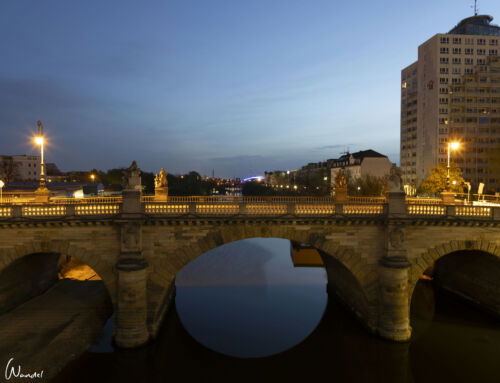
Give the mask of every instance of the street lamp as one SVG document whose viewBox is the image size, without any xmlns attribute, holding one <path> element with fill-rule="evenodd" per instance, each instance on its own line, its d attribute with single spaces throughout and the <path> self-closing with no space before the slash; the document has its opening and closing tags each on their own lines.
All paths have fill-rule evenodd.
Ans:
<svg viewBox="0 0 500 383">
<path fill-rule="evenodd" d="M 460 143 L 458 142 L 448 142 L 447 149 L 447 171 L 446 186 L 446 190 L 450 192 L 450 164 L 451 152 L 452 150 L 456 150 L 460 147 Z"/>
<path fill-rule="evenodd" d="M 93 174 L 91 174 L 90 177 L 93 183 L 95 180 L 95 175 Z"/>
<path fill-rule="evenodd" d="M 0 181 L 0 203 L 1 205 L 3 201 L 2 198 L 2 190 L 5 184 L 1 179 Z"/>
<path fill-rule="evenodd" d="M 37 121 L 37 134 L 34 139 L 35 144 L 40 145 L 41 155 L 40 177 L 40 182 L 39 187 L 40 189 L 44 189 L 46 188 L 45 181 L 45 171 L 44 152 L 44 148 L 45 140 L 43 132 L 43 126 L 41 121 Z"/>
</svg>

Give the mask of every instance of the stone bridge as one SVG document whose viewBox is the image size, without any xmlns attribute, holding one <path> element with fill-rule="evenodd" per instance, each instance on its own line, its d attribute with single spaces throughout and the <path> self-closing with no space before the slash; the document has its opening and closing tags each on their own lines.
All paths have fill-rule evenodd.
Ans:
<svg viewBox="0 0 500 383">
<path fill-rule="evenodd" d="M 403 192 L 389 192 L 386 198 L 348 198 L 342 202 L 329 197 L 201 197 L 143 196 L 137 187 L 124 190 L 122 197 L 51 200 L 45 203 L 0 204 L 0 300 L 8 301 L 13 291 L 19 291 L 20 280 L 6 281 L 9 269 L 28 255 L 34 259 L 53 254 L 72 256 L 87 264 L 99 274 L 107 287 L 114 306 L 116 322 L 115 341 L 121 347 L 139 346 L 155 336 L 173 297 L 175 276 L 182 267 L 209 250 L 230 242 L 255 237 L 283 238 L 300 243 L 308 243 L 321 251 L 328 277 L 329 292 L 336 294 L 371 332 L 395 341 L 407 341 L 411 335 L 409 317 L 413 288 L 424 273 L 430 275 L 441 258 L 452 253 L 462 254 L 465 262 L 448 262 L 441 270 L 441 280 L 452 289 L 495 313 L 500 314 L 500 278 L 498 265 L 500 254 L 500 206 L 445 205 L 438 200 L 406 199 Z M 39 262 L 41 284 L 48 268 L 58 265 Z"/>
</svg>

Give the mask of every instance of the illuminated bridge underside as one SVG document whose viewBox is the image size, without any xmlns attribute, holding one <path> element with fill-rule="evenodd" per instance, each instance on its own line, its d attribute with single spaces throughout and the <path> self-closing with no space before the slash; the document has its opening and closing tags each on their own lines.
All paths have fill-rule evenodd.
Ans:
<svg viewBox="0 0 500 383">
<path fill-rule="evenodd" d="M 0 204 L 0 272 L 17 260 L 30 254 L 49 253 L 74 256 L 94 269 L 106 284 L 114 304 L 117 323 L 116 342 L 123 347 L 133 347 L 143 344 L 156 335 L 163 317 L 171 301 L 175 276 L 184 265 L 209 250 L 230 242 L 255 237 L 283 238 L 311 245 L 328 255 L 323 259 L 328 275 L 330 292 L 337 294 L 370 331 L 391 340 L 404 341 L 410 339 L 409 312 L 412 292 L 421 275 L 443 256 L 461 250 L 479 250 L 492 256 L 500 257 L 500 207 L 443 205 L 435 201 L 405 200 L 403 193 L 389 193 L 389 198 L 350 198 L 346 203 L 336 203 L 330 198 L 252 198 L 168 197 L 167 202 L 155 202 L 154 197 L 142 197 L 138 191 L 125 191 L 123 198 L 108 198 L 53 200 L 47 204 Z M 471 296 L 476 302 L 481 302 L 481 296 Z"/>
</svg>

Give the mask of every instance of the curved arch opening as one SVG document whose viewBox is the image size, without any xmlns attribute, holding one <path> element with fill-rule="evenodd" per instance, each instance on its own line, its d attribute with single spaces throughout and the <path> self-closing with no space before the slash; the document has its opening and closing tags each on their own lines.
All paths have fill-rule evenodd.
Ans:
<svg viewBox="0 0 500 383">
<path fill-rule="evenodd" d="M 285 351 L 300 343 L 310 335 L 321 321 L 326 308 L 329 293 L 335 293 L 357 315 L 361 317 L 367 313 L 367 300 L 360 283 L 348 268 L 335 258 L 335 254 L 330 255 L 310 245 L 288 239 L 272 237 L 256 237 L 229 242 L 212 249 L 193 259 L 177 273 L 175 281 L 176 292 L 175 303 L 182 324 L 197 341 L 211 349 L 227 355 L 243 357 L 262 357 Z M 210 326 L 200 323 L 204 315 L 208 316 L 207 322 Z M 228 308 L 228 302 L 235 305 L 233 310 Z M 238 344 L 231 344 L 233 339 L 238 339 Z M 231 328 L 238 321 L 243 324 Z M 249 323 L 245 323 L 245 318 L 251 319 Z M 270 325 L 265 324 L 268 317 Z M 253 325 L 259 328 L 252 330 Z M 246 335 L 241 333 L 247 329 Z"/>
<path fill-rule="evenodd" d="M 192 337 L 207 348 L 226 355 L 246 358 L 265 357 L 285 351 L 300 343 L 310 335 L 321 321 L 327 304 L 326 283 L 326 273 L 323 267 L 312 267 L 307 261 L 313 253 L 309 247 L 294 245 L 288 240 L 276 238 L 253 238 L 228 243 L 211 250 L 193 260 L 177 273 L 175 304 L 181 323 Z"/>
<path fill-rule="evenodd" d="M 48 379 L 58 372 L 73 357 L 86 351 L 100 339 L 103 329 L 113 312 L 113 305 L 107 288 L 96 271 L 77 258 L 53 252 L 39 252 L 25 255 L 13 261 L 0 271 L 0 347 L 0 358 L 8 358 L 13 357 L 27 366 L 38 366 L 45 367 Z"/>
<path fill-rule="evenodd" d="M 479 310 L 500 318 L 500 258 L 487 252 L 479 250 L 459 250 L 451 252 L 440 257 L 423 272 L 413 289 L 410 304 L 411 316 L 414 333 L 418 334 L 426 331 L 439 309 L 450 311 L 451 315 L 477 317 L 473 312 Z M 458 300 L 467 304 L 461 310 L 461 315 L 454 307 L 464 303 L 454 303 Z"/>
</svg>

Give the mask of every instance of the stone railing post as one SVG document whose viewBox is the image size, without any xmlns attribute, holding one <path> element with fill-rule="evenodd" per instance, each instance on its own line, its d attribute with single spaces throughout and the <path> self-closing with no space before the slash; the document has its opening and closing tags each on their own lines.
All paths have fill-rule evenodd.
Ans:
<svg viewBox="0 0 500 383">
<path fill-rule="evenodd" d="M 287 214 L 290 215 L 294 215 L 295 213 L 295 206 L 297 206 L 293 203 L 288 203 L 287 206 Z"/>
<path fill-rule="evenodd" d="M 442 204 L 445 205 L 451 205 L 455 204 L 455 193 L 448 191 L 444 191 L 439 195 L 441 196 Z"/>
<path fill-rule="evenodd" d="M 116 314 L 116 333 L 115 338 L 116 344 L 120 347 L 131 348 L 143 345 L 149 340 L 149 332 L 147 326 L 147 262 L 141 258 L 121 258 L 116 267 L 118 278 L 118 288 Z"/>
<path fill-rule="evenodd" d="M 246 203 L 239 203 L 239 214 L 241 215 L 245 215 L 247 212 Z"/>
<path fill-rule="evenodd" d="M 65 209 L 66 216 L 74 216 L 75 214 L 75 205 L 66 205 L 66 211 Z"/>
<path fill-rule="evenodd" d="M 190 203 L 189 204 L 189 213 L 194 215 L 195 214 L 197 213 L 196 209 L 196 205 L 198 205 L 194 202 Z"/>
<path fill-rule="evenodd" d="M 492 207 L 493 211 L 492 218 L 495 220 L 500 221 L 500 207 Z"/>
<path fill-rule="evenodd" d="M 344 214 L 344 205 L 341 203 L 335 203 L 335 214 L 341 215 Z"/>
<path fill-rule="evenodd" d="M 448 217 L 452 217 L 456 215 L 456 207 L 453 205 L 447 205 L 446 208 L 446 214 Z"/>
<path fill-rule="evenodd" d="M 21 218 L 22 216 L 22 206 L 18 205 L 14 205 L 13 207 L 12 205 L 12 217 L 15 218 Z"/>
<path fill-rule="evenodd" d="M 400 191 L 393 192 L 387 192 L 387 211 L 389 218 L 395 218 L 399 217 L 406 216 L 407 212 L 406 200 L 406 196 L 404 192 Z"/>
</svg>

